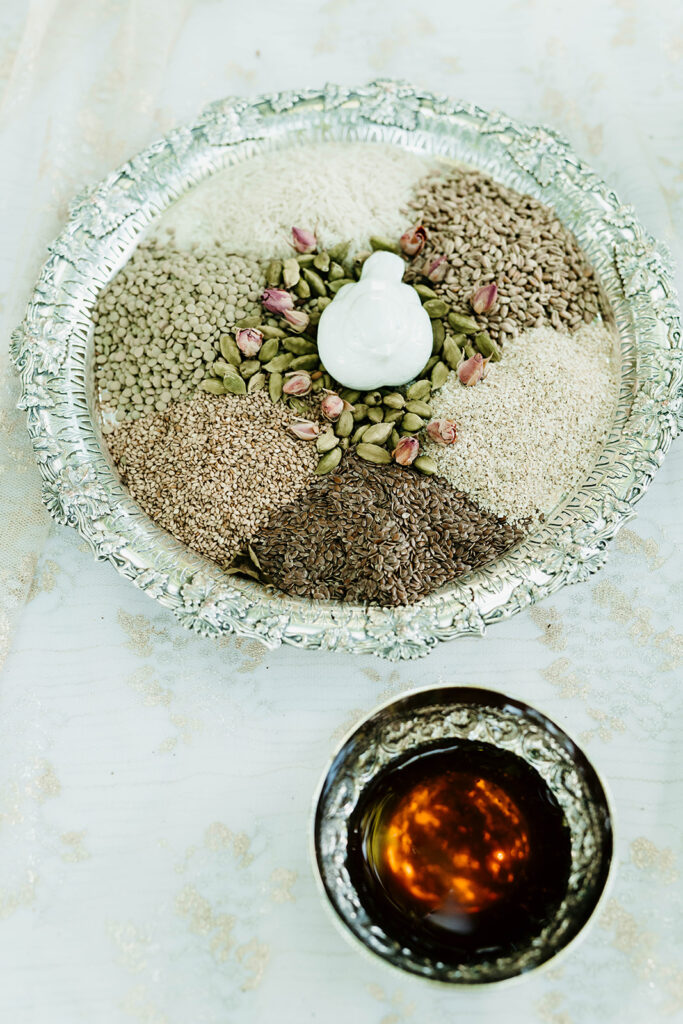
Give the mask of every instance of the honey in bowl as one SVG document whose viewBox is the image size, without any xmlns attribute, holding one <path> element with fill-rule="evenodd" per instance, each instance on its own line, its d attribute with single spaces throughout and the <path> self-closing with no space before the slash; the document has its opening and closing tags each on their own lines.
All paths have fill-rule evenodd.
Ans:
<svg viewBox="0 0 683 1024">
<path fill-rule="evenodd" d="M 486 743 L 458 740 L 417 751 L 379 772 L 363 794 L 350 822 L 347 868 L 366 910 L 391 936 L 420 954 L 448 962 L 468 962 L 508 955 L 537 936 L 554 915 L 566 892 L 571 862 L 570 835 L 561 808 L 540 775 L 520 757 Z"/>
</svg>

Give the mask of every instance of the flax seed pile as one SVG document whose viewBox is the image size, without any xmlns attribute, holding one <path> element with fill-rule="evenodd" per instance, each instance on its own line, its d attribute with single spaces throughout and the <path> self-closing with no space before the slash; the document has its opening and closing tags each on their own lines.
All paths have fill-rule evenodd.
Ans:
<svg viewBox="0 0 683 1024">
<path fill-rule="evenodd" d="M 549 208 L 472 170 L 415 156 L 397 148 L 356 143 L 303 146 L 269 153 L 215 176 L 174 205 L 99 297 L 93 312 L 95 380 L 103 430 L 121 478 L 143 510 L 177 539 L 229 571 L 246 573 L 295 596 L 393 606 L 413 603 L 505 553 L 590 472 L 613 420 L 619 367 L 614 334 L 592 269 L 575 240 Z M 405 259 L 405 281 L 414 286 L 432 323 L 433 354 L 414 382 L 370 392 L 349 391 L 333 380 L 319 359 L 316 324 L 340 288 L 359 279 L 364 261 L 373 249 L 389 249 Z"/>
</svg>

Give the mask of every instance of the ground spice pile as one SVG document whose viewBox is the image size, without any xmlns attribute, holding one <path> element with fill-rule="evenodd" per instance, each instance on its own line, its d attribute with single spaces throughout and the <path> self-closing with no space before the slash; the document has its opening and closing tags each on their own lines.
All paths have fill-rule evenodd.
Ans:
<svg viewBox="0 0 683 1024">
<path fill-rule="evenodd" d="M 181 252 L 170 248 L 147 244 L 140 247 L 100 296 L 92 316 L 94 322 L 95 378 L 103 411 L 110 410 L 119 422 L 126 416 L 136 419 L 150 411 L 164 411 L 171 403 L 190 395 L 206 375 L 208 367 L 220 354 L 219 343 L 221 335 L 232 330 L 237 320 L 260 310 L 260 296 L 266 281 L 261 266 L 254 260 L 231 254 L 220 248 L 204 252 Z"/>
<path fill-rule="evenodd" d="M 424 448 L 437 464 L 438 472 L 491 512 L 516 520 L 548 513 L 567 492 L 589 472 L 609 431 L 617 396 L 617 379 L 614 336 L 605 326 L 587 325 L 572 335 L 546 327 L 526 332 L 507 344 L 502 362 L 489 364 L 487 377 L 473 387 L 463 387 L 455 373 L 432 398 L 434 417 L 452 419 L 457 423 L 458 439 L 454 444 L 445 446 L 428 442 Z"/>
<path fill-rule="evenodd" d="M 291 255 L 291 225 L 313 227 L 324 247 L 351 240 L 353 248 L 366 249 L 371 234 L 386 234 L 398 238 L 409 222 L 401 211 L 408 203 L 414 188 L 436 161 L 392 145 L 372 143 L 329 142 L 300 145 L 262 153 L 209 177 L 171 206 L 158 220 L 154 235 L 165 240 L 170 232 L 178 248 L 209 244 L 214 240 L 236 252 L 258 257 Z"/>
<path fill-rule="evenodd" d="M 548 325 L 573 331 L 583 324 L 591 322 L 600 311 L 598 285 L 593 271 L 574 238 L 549 208 L 534 198 L 503 186 L 481 172 L 458 169 L 444 175 L 431 175 L 417 189 L 411 205 L 415 222 L 421 222 L 428 231 L 428 242 L 409 274 L 420 278 L 418 270 L 440 256 L 447 257 L 448 269 L 444 280 L 432 286 L 456 311 L 472 315 L 469 300 L 476 288 L 494 282 L 498 285 L 498 303 L 479 323 L 495 341 L 502 343 L 521 329 Z"/>
<path fill-rule="evenodd" d="M 335 473 L 313 479 L 303 495 L 275 513 L 251 542 L 264 575 L 286 593 L 317 599 L 333 599 L 390 606 L 410 604 L 500 554 L 521 538 L 524 532 L 479 509 L 473 502 L 441 480 L 394 466 L 375 466 L 349 454 Z"/>
<path fill-rule="evenodd" d="M 269 515 L 304 491 L 318 459 L 314 446 L 303 444 L 285 432 L 294 415 L 282 405 L 274 406 L 263 392 L 241 397 L 198 394 L 189 402 L 173 404 L 169 410 L 126 422 L 108 436 L 108 443 L 122 479 L 132 496 L 152 519 L 194 550 L 226 568 L 237 550 L 268 522 Z"/>
</svg>

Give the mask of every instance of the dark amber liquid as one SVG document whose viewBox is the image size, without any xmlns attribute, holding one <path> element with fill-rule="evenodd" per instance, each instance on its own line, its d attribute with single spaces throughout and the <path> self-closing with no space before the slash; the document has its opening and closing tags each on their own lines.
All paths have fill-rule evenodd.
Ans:
<svg viewBox="0 0 683 1024">
<path fill-rule="evenodd" d="M 538 773 L 517 756 L 488 744 L 461 741 L 421 751 L 378 775 L 366 791 L 351 820 L 347 865 L 368 914 L 391 936 L 421 954 L 451 962 L 473 961 L 508 954 L 524 945 L 542 930 L 561 902 L 566 890 L 571 861 L 569 831 L 558 803 Z"/>
</svg>

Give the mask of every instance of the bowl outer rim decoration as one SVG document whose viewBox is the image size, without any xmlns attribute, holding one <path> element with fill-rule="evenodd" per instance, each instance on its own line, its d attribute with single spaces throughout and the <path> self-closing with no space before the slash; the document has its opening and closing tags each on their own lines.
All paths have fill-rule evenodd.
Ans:
<svg viewBox="0 0 683 1024">
<path fill-rule="evenodd" d="M 12 335 L 12 355 L 21 375 L 21 400 L 43 482 L 43 500 L 56 521 L 76 528 L 96 554 L 173 612 L 183 625 L 209 636 L 232 633 L 259 640 L 271 648 L 282 645 L 375 654 L 392 659 L 420 657 L 442 640 L 484 633 L 486 627 L 571 583 L 582 581 L 605 564 L 608 546 L 650 484 L 683 420 L 683 344 L 670 255 L 643 228 L 634 214 L 556 132 L 388 79 L 357 88 L 336 85 L 243 98 L 231 97 L 208 106 L 193 124 L 176 128 L 71 201 L 69 221 L 52 244 L 22 321 Z M 501 558 L 410 607 L 386 608 L 292 598 L 252 581 L 237 579 L 176 541 L 141 512 L 117 477 L 96 421 L 92 377 L 92 324 L 89 313 L 98 293 L 129 258 L 149 224 L 174 200 L 211 173 L 270 148 L 306 141 L 390 142 L 420 153 L 456 158 L 548 203 L 574 232 L 596 271 L 612 309 L 621 343 L 622 368 L 619 401 L 609 439 L 587 479 L 539 528 Z"/>
<path fill-rule="evenodd" d="M 309 828 L 309 851 L 311 867 L 320 897 L 335 928 L 355 950 L 392 972 L 399 971 L 430 985 L 438 984 L 453 990 L 454 986 L 463 985 L 471 991 L 485 990 L 490 986 L 518 984 L 530 975 L 553 968 L 591 932 L 611 892 L 618 866 L 615 839 L 614 800 L 605 778 L 570 735 L 544 712 L 520 698 L 515 698 L 486 686 L 446 683 L 434 686 L 419 687 L 388 698 L 363 715 L 346 733 L 336 746 L 321 776 L 312 799 Z M 461 976 L 448 968 L 442 970 L 412 961 L 405 949 L 392 951 L 374 943 L 375 926 L 355 928 L 345 916 L 333 889 L 355 891 L 352 881 L 344 879 L 332 852 L 321 849 L 331 833 L 329 816 L 324 817 L 327 783 L 338 767 L 337 762 L 354 739 L 392 708 L 396 709 L 396 718 L 400 719 L 402 706 L 408 705 L 404 712 L 405 721 L 412 721 L 412 710 L 445 703 L 479 706 L 484 712 L 509 704 L 519 710 L 526 719 L 540 723 L 549 735 L 557 733 L 562 746 L 568 745 L 588 782 L 587 792 L 599 794 L 600 817 L 605 816 L 605 826 L 601 833 L 604 844 L 600 852 L 603 868 L 593 903 L 585 920 L 566 942 L 542 960 L 523 965 L 514 972 L 495 977 L 487 964 L 480 976 L 477 967 Z M 349 808 L 350 794 L 343 793 L 343 808 L 338 816 L 349 823 L 357 802 Z M 358 797 L 373 779 L 372 774 L 359 788 Z M 397 760 L 404 760 L 406 751 L 397 754 Z M 334 791 L 334 777 L 330 787 Z"/>
</svg>

